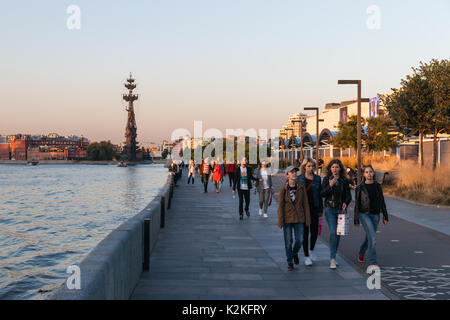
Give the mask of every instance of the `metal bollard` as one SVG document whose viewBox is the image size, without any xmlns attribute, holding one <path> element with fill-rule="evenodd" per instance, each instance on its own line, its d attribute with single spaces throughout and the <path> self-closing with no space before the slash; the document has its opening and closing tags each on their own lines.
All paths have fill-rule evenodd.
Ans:
<svg viewBox="0 0 450 320">
<path fill-rule="evenodd" d="M 144 219 L 144 244 L 143 263 L 143 271 L 149 271 L 150 261 L 150 219 Z"/>
<path fill-rule="evenodd" d="M 161 197 L 161 212 L 160 223 L 160 227 L 162 230 L 165 226 L 165 197 Z"/>
<path fill-rule="evenodd" d="M 173 185 L 170 186 L 169 196 L 167 209 L 170 209 L 171 207 L 171 200 L 173 196 Z"/>
</svg>

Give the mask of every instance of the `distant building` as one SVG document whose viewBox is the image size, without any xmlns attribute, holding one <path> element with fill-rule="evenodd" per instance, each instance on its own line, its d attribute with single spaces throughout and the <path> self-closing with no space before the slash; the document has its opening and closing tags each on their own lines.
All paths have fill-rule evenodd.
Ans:
<svg viewBox="0 0 450 320">
<path fill-rule="evenodd" d="M 1 136 L 0 134 L 0 160 L 9 160 L 10 158 L 10 150 L 9 139 L 5 136 Z"/>
<path fill-rule="evenodd" d="M 82 136 L 60 136 L 55 133 L 47 135 L 29 135 L 19 134 L 0 137 L 0 159 L 3 160 L 73 160 L 83 160 L 87 159 L 87 148 L 89 144 L 89 140 Z"/>
</svg>

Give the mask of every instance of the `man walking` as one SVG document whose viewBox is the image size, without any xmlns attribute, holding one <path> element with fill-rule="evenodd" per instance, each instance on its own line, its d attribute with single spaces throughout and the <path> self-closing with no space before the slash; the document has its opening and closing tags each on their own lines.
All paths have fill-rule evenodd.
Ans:
<svg viewBox="0 0 450 320">
<path fill-rule="evenodd" d="M 208 184 L 211 170 L 211 167 L 209 163 L 209 158 L 205 158 L 203 163 L 202 164 L 202 178 L 204 186 L 204 193 L 207 193 Z"/>
<path fill-rule="evenodd" d="M 249 207 L 250 203 L 250 190 L 252 189 L 252 185 L 251 180 L 255 180 L 252 174 L 252 169 L 249 167 L 247 167 L 247 159 L 244 157 L 241 162 L 240 166 L 235 170 L 235 177 L 234 181 L 232 194 L 235 194 L 237 187 L 239 199 L 239 212 L 240 220 L 243 220 L 243 203 L 245 198 L 245 210 L 247 217 L 250 217 Z"/>
<path fill-rule="evenodd" d="M 282 186 L 279 193 L 278 206 L 278 227 L 283 230 L 284 235 L 286 258 L 287 256 L 288 270 L 291 271 L 294 269 L 294 263 L 299 265 L 299 260 L 298 253 L 301 247 L 303 238 L 304 228 L 309 227 L 311 222 L 309 205 L 308 202 L 308 196 L 305 187 L 301 184 L 297 182 L 297 172 L 299 169 L 293 166 L 289 166 L 287 169 L 288 182 Z M 293 238 L 291 233 L 294 233 L 295 241 Z"/>
<path fill-rule="evenodd" d="M 229 183 L 231 188 L 233 186 L 234 178 L 235 174 L 236 166 L 234 163 L 231 162 L 226 164 L 226 174 L 227 174 L 229 178 Z"/>
</svg>

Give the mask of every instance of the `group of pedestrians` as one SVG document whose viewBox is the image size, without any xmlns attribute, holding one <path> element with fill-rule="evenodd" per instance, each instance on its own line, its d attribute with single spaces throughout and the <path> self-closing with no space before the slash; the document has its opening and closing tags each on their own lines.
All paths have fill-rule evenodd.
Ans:
<svg viewBox="0 0 450 320">
<path fill-rule="evenodd" d="M 322 178 L 314 173 L 317 169 L 315 161 L 310 158 L 305 158 L 300 167 L 289 166 L 286 171 L 287 181 L 281 187 L 278 200 L 278 227 L 283 230 L 288 270 L 294 270 L 294 264 L 299 264 L 298 254 L 302 244 L 305 257 L 305 265 L 312 265 L 317 258 L 313 251 L 318 237 L 320 220 L 324 213 L 329 229 L 330 269 L 336 269 L 337 265 L 336 257 L 341 237 L 337 231 L 339 214 L 347 214 L 347 210 L 352 200 L 349 182 L 346 177 L 346 172 L 342 163 L 339 159 L 333 159 L 327 164 L 325 176 Z M 376 233 L 381 213 L 383 217 L 383 223 L 387 225 L 388 215 L 381 185 L 374 180 L 374 169 L 370 164 L 363 168 L 364 180 L 355 189 L 355 195 L 354 222 L 355 226 L 363 225 L 366 235 L 358 253 L 358 262 L 364 262 L 364 254 L 369 250 L 370 260 L 370 265 L 377 265 L 376 248 Z M 301 175 L 296 175 L 299 170 Z"/>
<path fill-rule="evenodd" d="M 246 217 L 250 217 L 250 192 L 255 186 L 254 194 L 258 193 L 259 203 L 259 215 L 268 218 L 268 207 L 270 206 L 272 197 L 274 193 L 272 181 L 272 174 L 268 162 L 262 161 L 255 171 L 247 165 L 247 160 L 245 157 L 237 164 L 230 162 L 223 163 L 218 156 L 217 160 L 210 162 L 208 158 L 203 159 L 201 163 L 196 166 L 192 159 L 189 165 L 189 170 L 188 185 L 192 177 L 192 183 L 194 184 L 195 171 L 198 171 L 203 184 L 203 192 L 207 194 L 209 181 L 212 180 L 215 185 L 215 191 L 220 192 L 223 190 L 224 176 L 228 175 L 229 185 L 232 190 L 233 198 L 237 193 L 239 201 L 239 219 L 243 220 L 245 210 Z"/>
<path fill-rule="evenodd" d="M 278 198 L 277 223 L 278 227 L 283 230 L 288 270 L 294 270 L 294 264 L 299 264 L 299 258 L 298 254 L 302 246 L 305 259 L 305 265 L 310 266 L 318 259 L 314 250 L 321 228 L 322 218 L 325 217 L 329 231 L 330 269 L 336 269 L 338 265 L 336 257 L 342 236 L 337 232 L 339 214 L 347 214 L 347 210 L 352 200 L 350 189 L 355 190 L 354 226 L 362 225 L 366 233 L 366 237 L 360 247 L 358 254 L 358 262 L 364 262 L 365 253 L 369 252 L 369 263 L 377 266 L 376 243 L 376 235 L 381 213 L 383 223 L 388 224 L 388 215 L 381 185 L 374 180 L 375 171 L 371 165 L 362 167 L 363 181 L 358 186 L 353 181 L 353 172 L 346 170 L 339 159 L 333 159 L 326 165 L 324 175 L 320 175 L 323 164 L 322 158 L 319 168 L 313 158 L 305 158 L 299 167 L 289 166 L 286 171 L 286 182 L 281 186 Z M 267 162 L 262 161 L 254 172 L 248 165 L 245 156 L 238 164 L 232 163 L 223 163 L 220 158 L 211 162 L 206 158 L 197 166 L 192 159 L 188 166 L 188 182 L 194 184 L 196 172 L 200 175 L 204 188 L 204 193 L 208 193 L 208 183 L 211 179 L 214 183 L 216 192 L 222 192 L 225 174 L 229 176 L 229 184 L 232 189 L 233 198 L 237 192 L 239 200 L 239 219 L 243 221 L 244 213 L 250 218 L 250 190 L 255 187 L 254 194 L 258 193 L 259 205 L 259 215 L 268 218 L 268 210 L 274 193 L 271 168 Z M 174 175 L 175 185 L 181 174 L 180 166 L 173 162 L 169 169 Z"/>
</svg>

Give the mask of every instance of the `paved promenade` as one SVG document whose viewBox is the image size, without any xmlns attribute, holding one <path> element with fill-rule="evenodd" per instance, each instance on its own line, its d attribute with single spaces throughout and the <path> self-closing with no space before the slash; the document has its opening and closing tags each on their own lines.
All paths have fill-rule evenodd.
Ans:
<svg viewBox="0 0 450 320">
<path fill-rule="evenodd" d="M 380 290 L 367 290 L 366 279 L 338 256 L 339 265 L 337 270 L 329 269 L 329 249 L 319 239 L 315 249 L 319 259 L 312 267 L 305 267 L 302 250 L 300 252 L 300 265 L 296 265 L 294 271 L 287 270 L 282 231 L 276 227 L 276 198 L 269 210 L 269 218 L 265 219 L 258 215 L 257 195 L 251 194 L 250 219 L 245 216 L 243 222 L 238 219 L 238 198 L 233 199 L 229 185 L 225 183 L 222 193 L 216 193 L 210 182 L 208 194 L 204 194 L 198 174 L 194 185 L 186 185 L 187 179 L 185 174 L 175 191 L 171 209 L 167 213 L 165 229 L 161 230 L 156 247 L 151 256 L 150 271 L 143 274 L 130 299 L 181 299 L 185 300 L 208 299 L 270 299 L 282 300 L 329 299 L 388 299 Z"/>
</svg>

